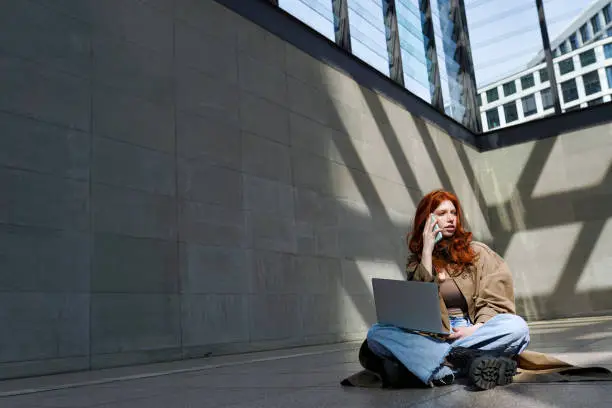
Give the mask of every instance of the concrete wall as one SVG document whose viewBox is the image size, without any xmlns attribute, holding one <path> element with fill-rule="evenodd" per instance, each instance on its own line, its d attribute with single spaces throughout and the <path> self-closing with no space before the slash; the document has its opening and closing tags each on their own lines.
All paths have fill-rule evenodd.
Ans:
<svg viewBox="0 0 612 408">
<path fill-rule="evenodd" d="M 610 247 L 612 243 L 612 225 L 609 220 L 612 215 L 612 174 L 609 169 L 612 158 L 612 124 L 607 124 L 563 134 L 557 137 L 482 153 L 478 160 L 478 184 L 483 193 L 483 211 L 488 213 L 490 231 L 495 238 L 494 247 L 507 259 L 514 273 L 520 313 L 534 319 L 605 313 L 612 311 L 612 261 Z"/>
<path fill-rule="evenodd" d="M 184 358 L 220 353 L 360 338 L 373 319 L 370 276 L 400 277 L 403 272 L 406 233 L 416 204 L 424 192 L 445 185 L 463 196 L 473 227 L 486 239 L 489 230 L 472 189 L 476 153 L 390 101 L 209 0 L 138 0 L 72 1 L 20 0 L 0 5 L 0 323 L 0 378 Z"/>
</svg>

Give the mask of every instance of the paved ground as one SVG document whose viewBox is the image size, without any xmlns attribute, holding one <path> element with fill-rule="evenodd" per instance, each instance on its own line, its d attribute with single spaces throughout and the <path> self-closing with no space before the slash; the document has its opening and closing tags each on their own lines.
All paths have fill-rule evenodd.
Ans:
<svg viewBox="0 0 612 408">
<path fill-rule="evenodd" d="M 245 355 L 209 358 L 201 360 L 116 369 L 0 382 L 0 408 L 91 407 L 138 408 L 226 407 L 239 408 L 246 407 L 287 408 L 310 407 L 436 407 L 589 407 L 612 406 L 612 383 L 515 384 L 485 392 L 471 392 L 463 385 L 457 384 L 443 388 L 393 391 L 344 388 L 339 385 L 340 379 L 360 368 L 356 360 L 357 344 L 342 344 Z M 573 363 L 585 365 L 598 364 L 612 369 L 612 317 L 584 318 L 532 324 L 532 349 L 551 353 Z"/>
</svg>

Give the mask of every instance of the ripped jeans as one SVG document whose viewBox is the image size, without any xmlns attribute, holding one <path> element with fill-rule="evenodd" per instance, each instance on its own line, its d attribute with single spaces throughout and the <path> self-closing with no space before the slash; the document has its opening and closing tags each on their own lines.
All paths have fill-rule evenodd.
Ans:
<svg viewBox="0 0 612 408">
<path fill-rule="evenodd" d="M 520 316 L 509 314 L 498 314 L 492 318 L 470 336 L 450 342 L 414 333 L 392 325 L 374 324 L 368 332 L 367 337 L 368 346 L 373 353 L 381 357 L 395 357 L 413 374 L 426 384 L 430 384 L 432 380 L 440 379 L 452 374 L 458 374 L 442 363 L 453 347 L 471 348 L 496 352 L 501 356 L 511 356 L 521 353 L 527 346 L 530 340 L 528 327 L 526 323 Z M 471 322 L 466 317 L 450 317 L 451 328 L 471 326 Z"/>
</svg>

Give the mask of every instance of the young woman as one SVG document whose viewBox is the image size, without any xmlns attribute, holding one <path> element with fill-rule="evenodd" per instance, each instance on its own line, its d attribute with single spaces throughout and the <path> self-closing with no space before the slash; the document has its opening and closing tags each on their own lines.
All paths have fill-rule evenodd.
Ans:
<svg viewBox="0 0 612 408">
<path fill-rule="evenodd" d="M 472 384 L 483 390 L 510 383 L 516 371 L 516 362 L 512 357 L 522 352 L 529 344 L 529 334 L 527 325 L 523 319 L 515 314 L 514 294 L 512 276 L 504 260 L 484 244 L 472 241 L 472 233 L 465 230 L 462 224 L 462 209 L 456 196 L 446 191 L 436 190 L 425 196 L 418 205 L 408 244 L 411 254 L 407 266 L 408 279 L 426 282 L 436 282 L 439 287 L 443 326 L 452 333 L 445 337 L 407 331 L 394 326 L 375 324 L 367 333 L 367 345 L 370 350 L 385 361 L 382 376 L 389 384 L 400 381 L 402 376 L 413 375 L 428 386 L 451 384 L 457 376 L 468 376 Z"/>
</svg>

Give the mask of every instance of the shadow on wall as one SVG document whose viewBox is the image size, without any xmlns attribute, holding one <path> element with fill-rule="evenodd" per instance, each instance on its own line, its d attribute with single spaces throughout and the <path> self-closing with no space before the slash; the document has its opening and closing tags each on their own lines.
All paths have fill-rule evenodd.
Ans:
<svg viewBox="0 0 612 408">
<path fill-rule="evenodd" d="M 327 92 L 332 104 L 332 122 L 343 124 L 329 141 L 339 156 L 338 160 L 346 165 L 368 209 L 381 215 L 380 222 L 405 233 L 410 229 L 409 219 L 421 195 L 438 186 L 456 192 L 466 207 L 467 216 L 471 218 L 476 238 L 489 244 L 508 261 L 515 277 L 518 313 L 532 320 L 604 313 L 612 309 L 612 281 L 603 270 L 609 263 L 609 255 L 600 247 L 612 238 L 605 233 L 607 220 L 612 214 L 612 181 L 609 125 L 485 153 L 470 153 L 471 148 L 451 139 L 441 131 L 373 92 L 358 86 L 364 116 L 371 118 L 373 126 L 352 130 L 352 116 L 347 114 L 337 88 L 328 86 Z M 405 191 L 400 202 L 390 202 L 382 198 L 375 181 L 380 177 L 401 185 Z M 374 267 L 371 271 L 344 277 L 353 280 L 350 285 L 370 289 L 370 277 L 379 274 Z M 386 251 L 373 245 L 376 253 L 366 250 L 353 256 L 357 259 L 379 259 Z M 365 322 L 373 323 L 371 306 L 360 302 L 354 302 Z M 592 152 L 602 146 L 606 150 L 597 157 L 602 163 L 596 170 L 588 167 Z M 576 180 L 575 173 L 587 171 L 586 179 L 595 178 L 596 183 L 584 180 Z M 408 216 L 399 222 L 391 215 L 397 211 Z M 429 174 L 423 177 L 423 166 L 435 175 L 433 183 Z M 379 159 L 379 169 L 370 163 Z M 397 261 L 398 269 L 403 267 L 403 259 Z M 324 77 L 323 83 L 337 83 Z M 377 220 L 371 219 L 372 225 L 379 225 Z M 400 178 L 392 178 L 396 171 Z M 352 211 L 347 205 L 343 211 Z"/>
</svg>

